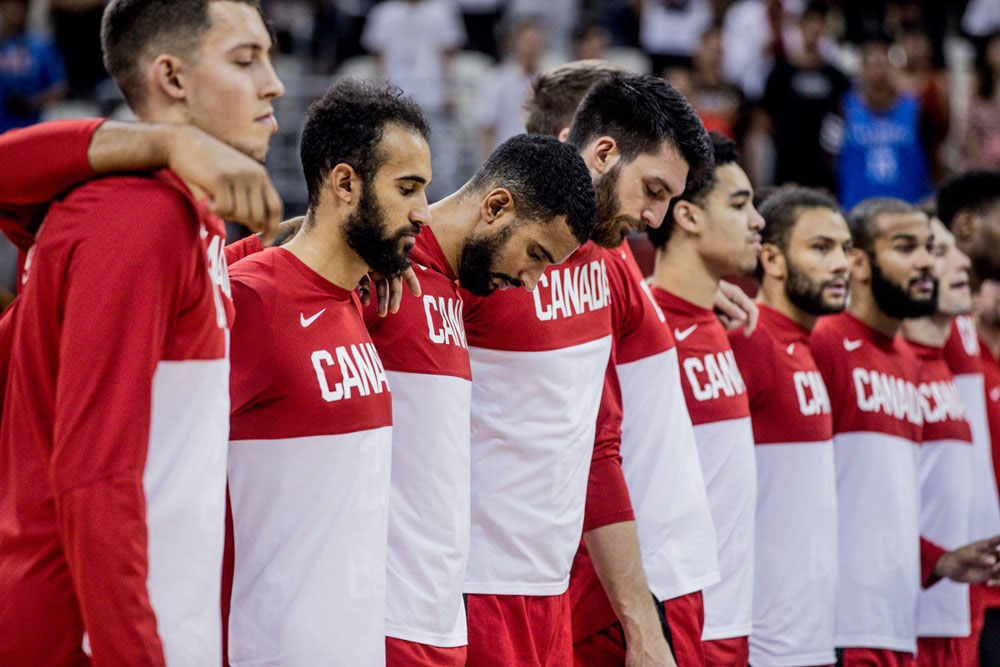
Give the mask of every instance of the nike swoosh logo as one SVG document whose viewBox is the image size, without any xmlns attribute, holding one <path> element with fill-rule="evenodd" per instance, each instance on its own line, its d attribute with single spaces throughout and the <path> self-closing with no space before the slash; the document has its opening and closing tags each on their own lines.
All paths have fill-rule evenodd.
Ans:
<svg viewBox="0 0 1000 667">
<path fill-rule="evenodd" d="M 863 340 L 858 340 L 852 341 L 846 338 L 845 338 L 843 342 L 845 350 L 849 351 L 853 351 L 859 348 L 863 344 Z"/>
<path fill-rule="evenodd" d="M 303 328 L 309 327 L 317 318 L 325 312 L 326 308 L 325 308 L 308 318 L 305 317 L 303 313 L 300 313 L 300 323 Z"/>
<path fill-rule="evenodd" d="M 677 341 L 682 341 L 691 335 L 698 325 L 696 324 L 691 326 L 683 331 L 681 331 L 676 328 L 674 330 L 674 334 Z"/>
<path fill-rule="evenodd" d="M 792 343 L 786 348 L 786 352 L 790 355 L 792 355 L 794 350 L 795 345 L 796 344 Z"/>
<path fill-rule="evenodd" d="M 1000 401 L 1000 387 L 994 387 L 990 393 L 990 399 L 994 402 Z"/>
</svg>

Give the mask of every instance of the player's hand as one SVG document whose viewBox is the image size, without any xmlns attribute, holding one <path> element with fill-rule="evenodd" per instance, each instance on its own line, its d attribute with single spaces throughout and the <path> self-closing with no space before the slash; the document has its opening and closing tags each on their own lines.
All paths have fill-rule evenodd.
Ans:
<svg viewBox="0 0 1000 667">
<path fill-rule="evenodd" d="M 632 631 L 626 630 L 626 656 L 625 663 L 626 667 L 677 667 L 673 655 L 665 638 L 657 616 L 657 622 L 648 624 L 648 628 Z"/>
<path fill-rule="evenodd" d="M 269 243 L 263 232 L 258 233 L 262 246 L 266 247 L 269 245 L 280 246 L 291 240 L 298 232 L 305 220 L 305 216 L 297 216 L 281 222 L 279 224 L 275 234 L 270 238 Z"/>
<path fill-rule="evenodd" d="M 758 321 L 759 311 L 753 300 L 738 286 L 721 280 L 718 289 L 715 295 L 714 308 L 716 315 L 725 328 L 729 330 L 744 326 L 744 334 L 748 336 L 754 331 Z"/>
<path fill-rule="evenodd" d="M 404 284 L 414 296 L 420 297 L 421 293 L 419 282 L 411 266 L 400 274 L 387 278 L 376 272 L 371 272 L 363 277 L 359 285 L 359 293 L 362 303 L 367 306 L 370 302 L 372 283 L 375 287 L 378 315 L 383 318 L 389 313 L 397 313 L 402 297 Z"/>
<path fill-rule="evenodd" d="M 1000 543 L 1000 536 L 996 536 L 987 540 L 982 540 L 965 545 L 942 555 L 935 565 L 934 572 L 938 576 L 962 583 L 977 583 L 988 582 L 992 585 L 1000 585 L 1000 554 L 996 551 Z"/>
<path fill-rule="evenodd" d="M 264 166 L 250 157 L 192 126 L 178 126 L 171 136 L 167 156 L 167 165 L 184 180 L 194 184 L 206 192 L 210 209 L 224 219 L 244 224 L 252 230 L 262 234 L 262 241 L 266 246 L 271 243 L 282 216 L 282 204 Z"/>
</svg>

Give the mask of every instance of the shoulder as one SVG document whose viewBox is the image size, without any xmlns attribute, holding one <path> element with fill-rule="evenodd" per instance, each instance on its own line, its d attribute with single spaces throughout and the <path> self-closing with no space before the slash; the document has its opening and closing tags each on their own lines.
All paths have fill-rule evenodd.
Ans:
<svg viewBox="0 0 1000 667">
<path fill-rule="evenodd" d="M 727 333 L 730 345 L 739 362 L 751 365 L 766 364 L 774 345 L 774 340 L 770 332 L 759 322 L 753 333 L 747 336 L 741 328 L 735 329 Z"/>
</svg>

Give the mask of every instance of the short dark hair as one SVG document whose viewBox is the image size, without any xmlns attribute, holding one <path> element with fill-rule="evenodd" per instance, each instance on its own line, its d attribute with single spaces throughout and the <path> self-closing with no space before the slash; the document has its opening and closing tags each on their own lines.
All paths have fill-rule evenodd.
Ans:
<svg viewBox="0 0 1000 667">
<path fill-rule="evenodd" d="M 573 147 L 548 136 L 521 134 L 508 139 L 495 150 L 469 182 L 468 188 L 474 191 L 497 187 L 507 188 L 513 196 L 515 209 L 519 217 L 546 222 L 558 215 L 564 215 L 575 238 L 582 244 L 589 239 L 596 221 L 594 188 L 590 174 L 581 156 Z"/>
<path fill-rule="evenodd" d="M 597 60 L 580 60 L 563 65 L 549 73 L 540 75 L 534 79 L 530 95 L 524 106 L 527 115 L 525 125 L 528 132 L 532 134 L 558 136 L 561 130 L 570 126 L 575 112 L 582 99 L 594 84 L 620 69 L 608 62 Z"/>
<path fill-rule="evenodd" d="M 803 211 L 809 209 L 825 209 L 841 214 L 841 209 L 834 196 L 824 189 L 807 187 L 794 184 L 789 184 L 770 189 L 759 203 L 755 202 L 755 207 L 766 222 L 761 232 L 762 242 L 776 245 L 783 254 L 787 252 L 790 237 Z M 756 273 L 758 281 L 763 278 L 763 269 L 758 261 Z"/>
<path fill-rule="evenodd" d="M 919 208 L 898 198 L 886 197 L 872 197 L 859 202 L 848 212 L 847 219 L 853 242 L 855 247 L 864 251 L 870 255 L 874 252 L 874 243 L 878 234 L 876 226 L 879 217 L 890 214 L 899 214 L 922 213 Z"/>
<path fill-rule="evenodd" d="M 349 164 L 367 186 L 387 157 L 379 146 L 387 125 L 395 124 L 419 134 L 426 139 L 429 135 L 429 127 L 418 105 L 398 88 L 386 83 L 346 79 L 332 86 L 323 97 L 311 104 L 307 111 L 300 144 L 300 155 L 308 193 L 308 201 L 310 208 L 318 204 L 324 181 L 335 166 L 341 163 Z"/>
<path fill-rule="evenodd" d="M 973 170 L 955 176 L 940 187 L 937 194 L 937 209 L 940 220 L 950 229 L 957 215 L 963 210 L 980 213 L 1000 203 L 1000 171 L 990 170 Z"/>
<path fill-rule="evenodd" d="M 581 102 L 574 116 L 569 135 L 569 142 L 580 149 L 603 135 L 614 138 L 623 159 L 629 161 L 641 154 L 656 153 L 665 141 L 670 141 L 688 165 L 690 181 L 696 183 L 711 170 L 712 154 L 707 134 L 700 118 L 684 97 L 672 86 L 661 78 L 651 75 L 638 75 L 614 72 L 592 86 Z"/>
<path fill-rule="evenodd" d="M 674 219 L 673 215 L 676 203 L 680 201 L 688 201 L 701 205 L 708 194 L 718 182 L 714 169 L 723 165 L 738 162 L 738 156 L 734 142 L 727 137 L 716 131 L 708 132 L 711 149 L 711 168 L 702 178 L 692 177 L 690 170 L 684 192 L 670 201 L 667 212 L 661 225 L 657 228 L 649 227 L 646 232 L 654 248 L 661 248 L 666 245 L 674 229 Z"/>
<path fill-rule="evenodd" d="M 209 4 L 216 0 L 110 0 L 102 16 L 100 36 L 105 66 L 133 110 L 144 101 L 145 94 L 140 64 L 151 50 L 189 55 L 197 53 L 201 38 L 211 27 Z M 231 0 L 239 3 L 251 5 L 264 17 L 259 0 Z"/>
</svg>

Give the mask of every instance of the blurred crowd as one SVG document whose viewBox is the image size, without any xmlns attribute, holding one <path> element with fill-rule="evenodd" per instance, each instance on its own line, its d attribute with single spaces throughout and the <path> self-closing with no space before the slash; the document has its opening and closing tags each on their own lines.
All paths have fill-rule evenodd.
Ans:
<svg viewBox="0 0 1000 667">
<path fill-rule="evenodd" d="M 975 166 L 1000 169 L 1000 3 L 993 0 L 873 0 L 869 1 L 735 0 L 263 0 L 277 35 L 277 67 L 289 90 L 277 109 L 281 130 L 268 161 L 290 213 L 300 213 L 306 204 L 295 149 L 305 107 L 339 76 L 388 78 L 416 98 L 432 122 L 434 179 L 431 197 L 455 190 L 498 143 L 523 130 L 522 103 L 534 76 L 571 59 L 604 58 L 626 69 L 659 73 L 688 97 L 708 127 L 730 136 L 741 149 L 750 177 L 758 187 L 792 181 L 830 189 L 846 208 L 870 195 L 886 194 L 917 202 L 948 174 Z M 99 22 L 103 0 L 0 0 L 0 131 L 54 116 L 125 115 L 119 94 L 107 78 L 100 59 Z"/>
</svg>

